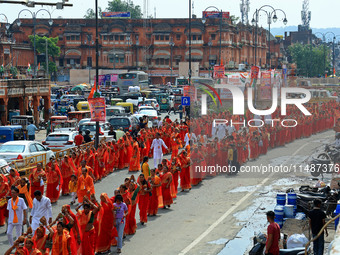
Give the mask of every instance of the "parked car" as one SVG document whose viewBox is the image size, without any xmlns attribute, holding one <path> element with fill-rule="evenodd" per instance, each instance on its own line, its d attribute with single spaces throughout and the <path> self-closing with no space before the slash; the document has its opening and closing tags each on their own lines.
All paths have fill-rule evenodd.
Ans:
<svg viewBox="0 0 340 255">
<path fill-rule="evenodd" d="M 90 122 L 84 122 L 80 124 L 79 125 L 78 130 L 83 132 L 84 135 L 85 133 L 85 131 L 88 130 L 90 131 L 90 137 L 93 138 L 95 137 L 96 131 L 96 122 L 92 121 L 88 121 Z M 100 122 L 99 125 L 99 135 L 104 136 L 108 136 L 108 134 L 110 127 L 110 123 L 106 122 Z"/>
<path fill-rule="evenodd" d="M 74 138 L 77 134 L 79 132 L 74 131 L 70 131 L 68 132 L 56 132 L 50 133 L 42 143 L 44 145 L 49 148 L 53 151 L 55 152 L 56 151 L 63 150 L 71 148 L 75 146 L 74 142 Z"/>
<path fill-rule="evenodd" d="M 33 156 L 46 154 L 46 159 L 48 163 L 50 158 L 50 157 L 54 156 L 54 152 L 40 143 L 35 141 L 9 141 L 11 142 L 7 142 L 0 146 L 0 159 L 4 159 L 8 162 L 19 159 L 25 159 L 25 158 Z M 37 161 L 41 161 L 42 159 L 37 158 Z"/>
<path fill-rule="evenodd" d="M 152 106 L 152 102 L 154 105 L 154 110 L 155 108 L 158 112 L 160 110 L 160 106 L 157 101 L 156 99 L 145 99 L 144 104 L 146 106 Z M 143 102 L 140 102 L 138 106 L 141 107 L 139 106 L 143 106 Z"/>
<path fill-rule="evenodd" d="M 112 125 L 115 130 L 122 128 L 124 130 L 122 131 L 128 132 L 126 131 L 132 132 L 135 128 L 136 130 L 137 125 L 139 125 L 139 121 L 136 117 L 132 116 L 116 116 L 109 119 L 109 123 Z"/>
<path fill-rule="evenodd" d="M 125 108 L 121 106 L 111 106 L 106 108 L 106 118 L 107 120 L 116 115 L 120 115 L 125 114 Z"/>
</svg>

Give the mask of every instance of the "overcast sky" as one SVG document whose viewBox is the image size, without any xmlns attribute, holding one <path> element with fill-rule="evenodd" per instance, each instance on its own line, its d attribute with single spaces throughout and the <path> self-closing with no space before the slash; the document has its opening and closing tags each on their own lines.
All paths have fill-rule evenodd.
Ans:
<svg viewBox="0 0 340 255">
<path fill-rule="evenodd" d="M 310 0 L 310 11 L 312 12 L 311 27 L 316 28 L 339 27 L 340 21 L 339 13 L 340 7 L 340 0 Z M 286 13 L 288 21 L 287 25 L 292 26 L 301 24 L 301 13 L 303 0 L 250 0 L 250 5 L 249 20 L 251 21 L 254 11 L 258 8 L 265 4 L 269 4 L 278 9 L 283 9 Z M 154 15 L 154 8 L 156 8 L 156 18 L 188 18 L 189 0 L 149 0 L 149 14 Z M 213 5 L 224 11 L 229 11 L 231 15 L 240 16 L 240 4 L 241 0 L 191 0 L 194 4 L 193 13 L 200 17 L 202 16 L 202 11 L 209 6 Z M 64 18 L 82 18 L 88 8 L 94 8 L 94 0 L 69 0 L 70 3 L 73 3 L 73 7 L 67 7 L 63 10 L 55 10 L 47 7 L 48 10 L 52 11 L 52 17 L 56 18 L 60 16 Z M 1 12 L 6 14 L 10 22 L 17 18 L 19 11 L 25 8 L 23 5 L 1 4 Z M 278 21 L 271 26 L 274 27 L 279 27 L 283 26 L 282 21 L 284 15 L 280 13 Z M 260 25 L 267 27 L 265 15 L 264 13 L 260 19 Z M 104 9 L 107 5 L 108 0 L 98 0 L 100 6 Z M 134 4 L 140 5 L 143 11 L 143 4 L 144 0 L 133 0 Z M 46 14 L 39 12 L 38 17 L 43 18 Z M 62 0 L 43 0 L 57 2 Z M 5 21 L 1 14 L 0 21 Z M 25 17 L 24 12 L 19 17 Z M 38 10 L 31 7 L 30 10 Z M 26 17 L 30 17 L 28 14 Z"/>
</svg>

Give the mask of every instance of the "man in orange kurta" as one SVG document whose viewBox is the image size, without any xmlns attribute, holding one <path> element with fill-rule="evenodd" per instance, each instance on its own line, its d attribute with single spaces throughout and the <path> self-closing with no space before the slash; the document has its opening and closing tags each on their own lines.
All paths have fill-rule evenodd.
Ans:
<svg viewBox="0 0 340 255">
<path fill-rule="evenodd" d="M 88 174 L 88 170 L 86 166 L 85 166 L 81 168 L 82 172 L 78 179 L 78 188 L 77 192 L 78 198 L 79 203 L 82 203 L 85 195 L 88 198 L 90 198 L 91 194 L 95 194 L 95 191 L 93 182 L 93 178 Z"/>
</svg>

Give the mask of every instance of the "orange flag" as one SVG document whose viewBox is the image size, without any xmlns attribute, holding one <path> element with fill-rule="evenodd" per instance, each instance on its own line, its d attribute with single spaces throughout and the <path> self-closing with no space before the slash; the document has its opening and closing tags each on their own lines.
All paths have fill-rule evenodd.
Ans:
<svg viewBox="0 0 340 255">
<path fill-rule="evenodd" d="M 93 86 L 89 95 L 88 98 L 89 99 L 93 98 L 94 94 L 96 90 L 96 81 L 94 85 L 95 86 Z"/>
</svg>

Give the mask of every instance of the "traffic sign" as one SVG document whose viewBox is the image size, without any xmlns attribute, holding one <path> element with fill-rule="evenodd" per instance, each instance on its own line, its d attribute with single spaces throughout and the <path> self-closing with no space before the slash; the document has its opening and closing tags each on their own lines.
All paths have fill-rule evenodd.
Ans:
<svg viewBox="0 0 340 255">
<path fill-rule="evenodd" d="M 186 97 L 182 96 L 181 100 L 182 98 L 181 102 L 182 106 L 190 106 L 190 97 Z"/>
</svg>

